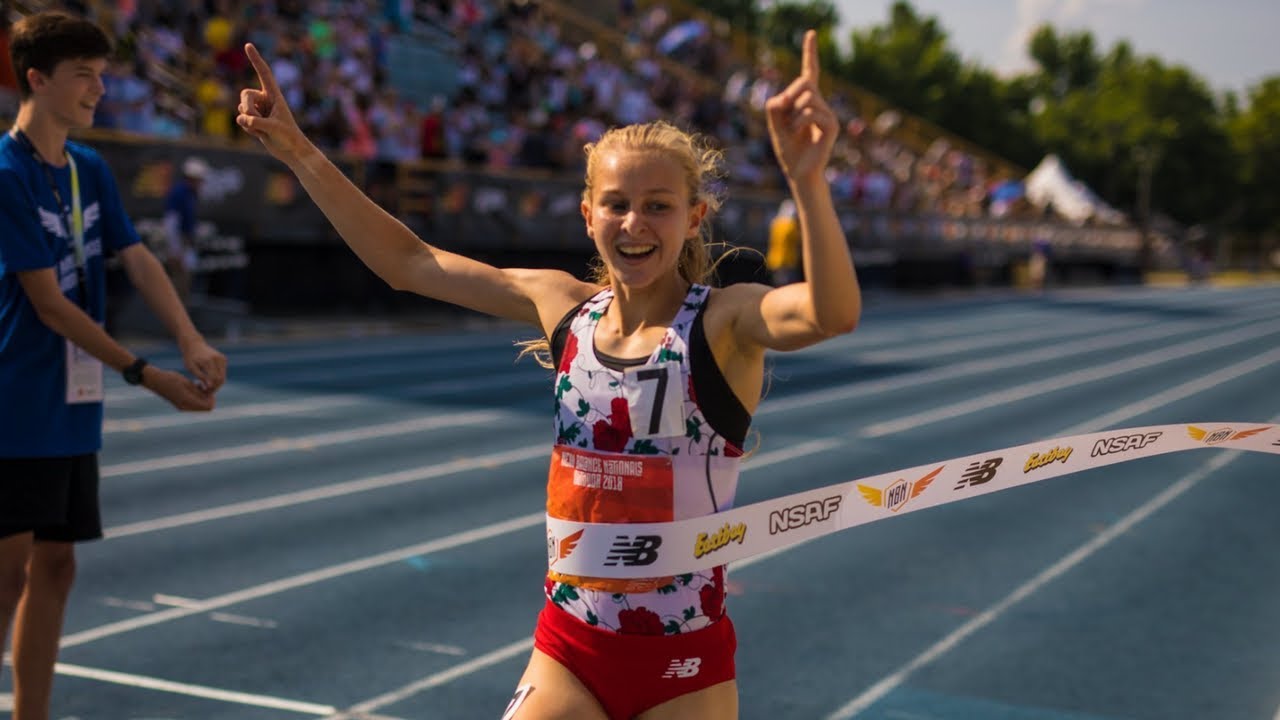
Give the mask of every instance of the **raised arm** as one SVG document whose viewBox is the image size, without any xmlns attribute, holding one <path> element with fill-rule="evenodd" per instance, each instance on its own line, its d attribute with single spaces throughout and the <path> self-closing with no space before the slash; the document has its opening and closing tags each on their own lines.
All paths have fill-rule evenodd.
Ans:
<svg viewBox="0 0 1280 720">
<path fill-rule="evenodd" d="M 505 270 L 430 246 L 370 199 L 314 146 L 297 125 L 269 66 L 251 43 L 244 49 L 257 74 L 261 89 L 246 89 L 241 92 L 237 123 L 294 172 L 304 189 L 359 258 L 391 287 L 456 304 L 487 314 L 532 324 L 545 332 L 557 322 L 561 314 L 592 293 L 590 286 L 563 272 L 550 270 Z"/>
<path fill-rule="evenodd" d="M 816 33 L 810 29 L 804 36 L 802 72 L 789 86 L 766 102 L 766 118 L 773 147 L 795 202 L 801 231 L 805 282 L 770 289 L 759 285 L 732 286 L 725 289 L 736 308 L 732 325 L 735 338 L 740 346 L 787 350 L 800 348 L 834 335 L 852 331 L 861 316 L 861 296 L 848 245 L 836 213 L 825 174 L 839 127 L 836 116 L 820 94 Z"/>
</svg>

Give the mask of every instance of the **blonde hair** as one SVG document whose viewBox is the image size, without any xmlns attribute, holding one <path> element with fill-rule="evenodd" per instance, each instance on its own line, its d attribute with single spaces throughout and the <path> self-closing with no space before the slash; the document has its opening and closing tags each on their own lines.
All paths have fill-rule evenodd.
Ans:
<svg viewBox="0 0 1280 720">
<path fill-rule="evenodd" d="M 705 136 L 686 132 L 667 122 L 658 121 L 609 129 L 597 142 L 587 144 L 584 149 L 587 158 L 584 188 L 582 198 L 585 203 L 591 203 L 595 172 L 602 154 L 609 151 L 653 151 L 661 153 L 676 161 L 683 171 L 690 206 L 705 202 L 707 209 L 697 234 L 684 242 L 678 262 L 678 270 L 682 278 L 691 283 L 703 283 L 709 279 L 714 268 L 708 247 L 710 219 L 723 203 L 712 182 L 722 174 L 723 153 L 711 146 Z M 607 271 L 598 255 L 592 265 L 592 280 L 603 286 L 610 285 Z"/>
<path fill-rule="evenodd" d="M 710 251 L 710 224 L 712 216 L 721 207 L 723 200 L 713 182 L 722 175 L 723 152 L 712 146 L 705 136 L 685 131 L 665 121 L 658 121 L 612 128 L 605 132 L 597 142 L 585 144 L 584 151 L 587 159 L 582 200 L 589 205 L 592 201 L 593 181 L 601 157 L 609 151 L 649 151 L 661 153 L 678 163 L 683 173 L 690 206 L 705 202 L 707 210 L 695 235 L 686 239 L 679 256 L 677 267 L 680 276 L 689 283 L 705 283 L 710 279 L 715 268 Z M 549 337 L 515 343 L 522 349 L 517 359 L 531 354 L 540 365 L 553 370 Z M 590 281 L 607 288 L 612 281 L 602 260 L 598 255 L 593 258 L 590 268 Z"/>
</svg>

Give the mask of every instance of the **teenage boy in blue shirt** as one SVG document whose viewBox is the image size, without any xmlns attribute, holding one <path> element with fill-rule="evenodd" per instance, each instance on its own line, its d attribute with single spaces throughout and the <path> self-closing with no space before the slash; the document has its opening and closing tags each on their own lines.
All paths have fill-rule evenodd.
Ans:
<svg viewBox="0 0 1280 720">
<path fill-rule="evenodd" d="M 46 720 L 64 611 L 75 573 L 74 543 L 100 538 L 97 455 L 102 439 L 103 365 L 122 371 L 127 382 L 145 387 L 181 410 L 212 410 L 215 392 L 225 380 L 226 358 L 207 343 L 186 314 L 161 264 L 140 241 L 124 211 L 114 179 L 100 156 L 85 146 L 67 141 L 69 130 L 91 127 L 96 105 L 104 93 L 102 77 L 112 46 L 103 31 L 88 20 L 61 13 L 38 13 L 14 24 L 10 50 L 22 100 L 13 128 L 0 138 L 0 648 L 13 621 L 14 720 Z M 118 254 L 132 283 L 176 339 L 192 378 L 154 366 L 131 353 L 104 332 L 105 280 L 104 255 Z"/>
</svg>

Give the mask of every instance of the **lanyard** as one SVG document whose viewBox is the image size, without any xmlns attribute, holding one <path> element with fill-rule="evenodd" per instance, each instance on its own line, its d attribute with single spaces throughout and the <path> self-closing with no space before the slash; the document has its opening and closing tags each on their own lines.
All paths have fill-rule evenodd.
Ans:
<svg viewBox="0 0 1280 720">
<path fill-rule="evenodd" d="M 70 171 L 71 189 L 71 204 L 69 208 L 64 202 L 49 163 L 45 161 L 25 133 L 16 128 L 10 134 L 31 153 L 43 170 L 47 182 L 61 211 L 68 220 L 71 231 L 73 251 L 76 267 L 78 294 L 82 308 L 88 308 L 87 279 L 84 232 L 84 220 L 81 203 L 81 196 L 76 163 L 70 152 L 66 153 Z"/>
</svg>

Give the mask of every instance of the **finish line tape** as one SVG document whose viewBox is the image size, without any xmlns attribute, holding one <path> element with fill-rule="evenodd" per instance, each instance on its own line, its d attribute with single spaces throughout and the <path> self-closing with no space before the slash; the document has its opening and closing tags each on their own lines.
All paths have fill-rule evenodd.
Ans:
<svg viewBox="0 0 1280 720">
<path fill-rule="evenodd" d="M 1157 425 L 1062 437 L 913 467 L 785 496 L 702 517 L 666 523 L 605 524 L 572 522 L 547 516 L 547 546 L 549 567 L 560 574 L 600 578 L 653 578 L 694 572 L 748 558 L 874 521 L 1082 471 L 1184 450 L 1219 448 L 1280 454 L 1280 426 L 1239 423 L 1201 423 L 1192 425 Z M 625 478 L 612 478 L 612 486 L 624 488 Z"/>
</svg>

